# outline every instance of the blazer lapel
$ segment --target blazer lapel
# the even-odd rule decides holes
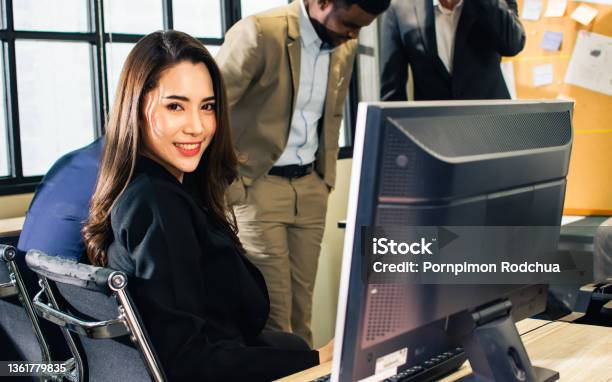
[[[340,58],[341,52],[344,47],[339,47],[330,54],[330,60],[328,74],[328,78],[325,102],[323,116],[322,120],[324,125],[329,125],[332,117],[337,111],[335,108],[339,89],[345,79],[340,77]],[[327,131],[322,132],[322,127],[319,123],[318,133],[321,140],[321,146],[324,146],[327,139],[326,135]]]
[[[292,100],[293,106],[292,110],[295,109],[296,96],[299,88],[300,74],[300,68],[301,48],[299,39],[293,41],[289,41],[287,45],[287,49],[289,58],[293,89],[292,96]]]
[[[433,4],[431,0],[419,0],[413,2],[419,26],[420,33],[424,42],[424,46],[429,53],[437,55],[437,48],[435,30],[435,21],[433,11]]]
[[[431,58],[435,67],[446,78],[450,78],[450,75],[439,57],[436,39],[435,22],[435,18],[432,0],[414,0],[413,3],[417,17],[419,28],[427,53]]]
[[[292,94],[292,110],[295,110],[295,103],[297,99],[297,93],[299,88],[300,74],[301,47],[299,22],[300,18],[299,14],[300,10],[300,5],[299,0],[293,2],[288,6],[287,21],[288,28],[287,51],[289,59],[290,69],[292,80],[293,89]]]
[[[476,20],[478,16],[478,10],[474,8],[471,1],[463,0],[463,7],[455,35],[455,42],[453,60],[453,68],[457,68],[457,60],[462,54],[463,49],[466,45],[470,30],[473,24]]]

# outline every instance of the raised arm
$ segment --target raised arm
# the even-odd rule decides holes
[[[408,78],[408,61],[406,57],[405,50],[401,38],[397,18],[394,7],[392,5],[385,13],[383,18],[381,55],[382,59],[381,82],[381,100],[388,101],[407,100],[406,85]]]
[[[486,26],[494,40],[496,44],[499,54],[503,56],[513,56],[521,52],[525,45],[525,32],[522,24],[519,19],[516,0],[464,0],[477,2],[481,11],[480,15],[479,22]]]

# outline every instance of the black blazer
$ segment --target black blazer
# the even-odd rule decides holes
[[[108,250],[109,267],[125,271],[131,276],[128,287],[169,379],[178,381],[189,380],[209,381],[224,380],[269,381],[318,364],[318,351],[284,351],[262,346],[249,346],[261,332],[269,314],[269,301],[265,283],[261,274],[245,257],[232,240],[227,230],[214,222],[206,207],[196,202],[180,182],[156,162],[140,156],[133,179],[111,212],[111,222],[114,239]]]
[[[500,67],[501,56],[512,56],[517,54],[523,49],[525,42],[525,33],[518,17],[516,0],[465,0],[456,33],[452,77],[448,72],[438,55],[435,31],[435,18],[432,0],[393,0],[384,17],[382,29],[382,55],[381,100],[407,100],[406,88],[408,63],[412,67],[415,100],[492,99],[510,98]]]

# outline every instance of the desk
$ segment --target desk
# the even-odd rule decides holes
[[[19,218],[0,219],[0,237],[12,236],[16,236],[20,233],[24,223],[26,217],[17,217]]]
[[[555,370],[560,373],[560,381],[570,381],[581,382],[585,381],[602,382],[612,381],[612,328],[575,324],[564,322],[554,322],[522,335],[522,339],[533,365]],[[466,362],[458,371],[440,381],[445,382],[453,381],[470,373],[471,369]]]
[[[604,382],[612,382],[612,328],[575,324],[564,322],[552,322],[541,320],[526,319],[516,325],[533,365],[554,369],[560,373],[560,381],[570,381],[581,382],[585,381]],[[331,362],[304,371],[282,379],[277,382],[308,382],[331,372]],[[466,362],[461,368],[441,381],[446,382],[453,381],[470,373],[469,363]]]

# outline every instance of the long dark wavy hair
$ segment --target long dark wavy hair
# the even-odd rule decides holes
[[[142,131],[146,124],[143,112],[143,105],[146,94],[156,87],[163,71],[183,61],[205,64],[212,78],[216,103],[217,128],[214,137],[204,153],[195,171],[189,175],[192,185],[199,196],[205,203],[215,222],[228,229],[234,241],[239,244],[235,219],[225,200],[225,190],[237,176],[237,159],[232,144],[228,114],[227,97],[221,73],[212,56],[200,41],[184,33],[170,30],[154,32],[144,37],[137,43],[128,56],[121,73],[106,130],[105,144],[96,186],[91,202],[89,218],[82,230],[88,258],[92,264],[103,266],[107,265],[107,248],[113,240],[110,219],[111,210],[128,185],[132,177],[137,159],[143,147]]]

